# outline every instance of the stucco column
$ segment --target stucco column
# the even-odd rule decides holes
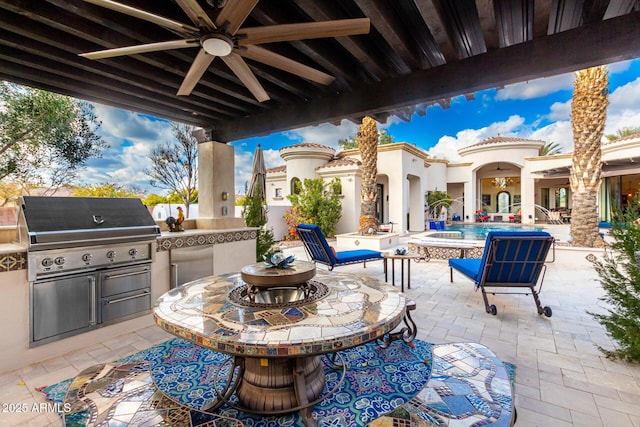
[[[244,220],[240,218],[234,218],[234,201],[235,197],[234,184],[234,147],[227,144],[211,141],[198,144],[198,201],[199,217],[197,221],[197,227],[201,229],[212,229],[244,227]]]
[[[464,182],[464,222],[475,222],[475,212],[477,209],[476,198],[477,200],[477,191],[476,176],[475,172],[472,172],[472,178],[468,181]]]
[[[521,179],[521,205],[522,213],[521,222],[525,224],[534,224],[535,222],[536,211],[535,210],[535,179]]]

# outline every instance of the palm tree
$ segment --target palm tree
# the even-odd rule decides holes
[[[377,175],[377,148],[379,136],[375,120],[370,117],[364,117],[358,133],[356,137],[362,160],[361,208],[358,232],[365,235],[372,228],[375,232],[378,229],[375,215],[376,211],[377,189],[376,177]]]
[[[561,153],[561,148],[562,148],[559,143],[553,142],[548,142],[550,143],[545,143],[545,145],[541,148],[540,155],[541,156],[549,156],[559,154]]]
[[[605,65],[576,72],[571,108],[571,118],[574,142],[574,148],[570,173],[570,185],[572,192],[572,212],[571,233],[573,244],[578,246],[593,247],[603,243],[599,236],[597,202],[597,196],[601,181],[602,168],[601,155],[601,144],[606,118],[606,111],[608,104],[608,77]]]
[[[630,136],[635,135],[640,133],[640,127],[625,127],[617,130],[615,134],[611,134],[605,136],[610,141],[614,141]]]

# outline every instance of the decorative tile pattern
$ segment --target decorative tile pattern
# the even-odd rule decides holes
[[[485,346],[475,343],[438,344],[433,347],[431,377],[425,388],[414,398],[393,412],[370,423],[368,427],[398,426],[415,427],[458,427],[490,425],[508,427],[514,418],[512,376],[506,366]]]
[[[247,240],[255,240],[257,236],[256,230],[245,230],[241,231],[224,231],[216,232],[216,231],[197,234],[178,235],[174,236],[158,238],[157,250],[158,252],[185,247],[201,246],[203,245],[228,243]]]
[[[453,247],[437,246],[426,244],[420,244],[413,242],[409,242],[408,245],[409,252],[417,254],[425,258],[440,259],[460,258],[462,254],[466,258],[482,258],[484,247],[463,248],[465,249]]]
[[[22,270],[27,268],[27,252],[17,252],[13,253],[0,254],[0,273],[10,271]]]
[[[72,381],[65,398],[62,413],[65,426],[87,425],[118,426],[132,425],[143,426],[157,426],[212,427],[216,426],[239,427],[243,425],[240,421],[220,415],[216,415],[195,410],[168,398],[155,386],[150,370],[150,363],[144,362],[124,362],[95,365],[84,370]]]
[[[65,426],[87,425],[90,419],[103,422],[103,426],[129,425],[127,419],[141,420],[144,415],[149,421],[148,426],[197,427],[234,427],[242,425],[257,427],[273,427],[278,426],[305,427],[304,419],[296,412],[276,417],[264,417],[243,412],[225,405],[211,414],[203,414],[197,409],[209,406],[217,400],[213,384],[222,387],[226,373],[219,374],[228,356],[208,350],[181,339],[175,338],[119,361],[95,366],[86,370],[73,380],[66,380],[41,390],[48,398],[63,408],[63,399],[72,404],[73,410],[65,412]],[[341,382],[341,373],[325,365],[324,370],[327,382],[324,392],[328,396],[312,408],[311,415],[320,427],[339,427],[362,426],[407,402],[425,386],[430,375],[432,345],[416,339],[412,347],[396,341],[389,348],[382,350],[374,342],[340,352],[348,367],[345,380]],[[186,418],[183,404],[192,409]],[[337,387],[333,394],[327,393]],[[151,371],[152,382],[148,375]]]
[[[393,330],[401,321],[406,309],[406,297],[396,289],[382,282],[367,277],[318,270],[314,280],[322,283],[330,289],[325,298],[296,306],[295,312],[289,307],[269,309],[231,304],[227,296],[235,287],[245,285],[239,273],[204,278],[171,290],[159,298],[154,307],[154,315],[159,326],[170,333],[216,351],[234,355],[250,355],[256,357],[278,355],[317,355],[360,345],[376,339]]]

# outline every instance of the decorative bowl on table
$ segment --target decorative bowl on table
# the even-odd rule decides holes
[[[405,255],[407,252],[406,248],[399,248],[395,250],[395,254],[398,255]]]

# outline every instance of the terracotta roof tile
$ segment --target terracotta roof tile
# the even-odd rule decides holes
[[[344,166],[359,166],[363,164],[360,160],[350,157],[345,157],[343,158],[334,158],[324,165],[323,165],[316,169],[335,167]]]
[[[286,172],[286,165],[282,165],[270,168],[269,167],[266,171],[266,173],[267,173]]]
[[[496,136],[494,137],[488,138],[478,143],[470,145],[463,148],[477,147],[487,145],[503,143],[508,142],[546,142],[542,140],[533,140],[524,138],[510,137]]]
[[[636,133],[631,135],[625,136],[625,137],[610,141],[606,141],[605,144],[609,144],[614,143],[620,141],[638,139],[640,139],[640,133]]]
[[[309,147],[322,148],[334,150],[332,149],[334,148],[320,144],[307,142],[303,142],[305,143],[302,143],[291,145],[284,147],[279,150],[280,151],[287,149],[299,147]]]

